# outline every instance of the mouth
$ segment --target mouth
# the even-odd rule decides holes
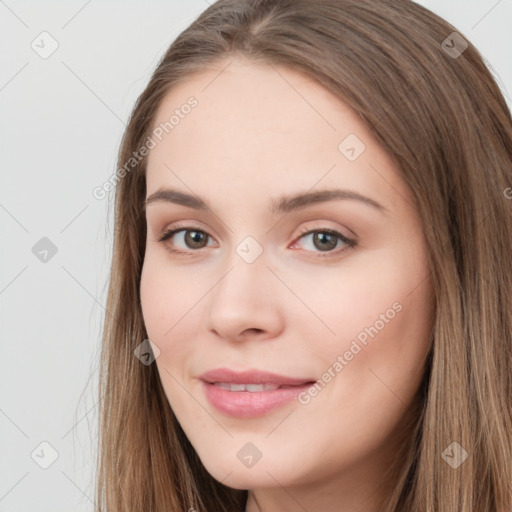
[[[200,376],[206,398],[215,409],[228,416],[242,418],[252,418],[265,415],[293,401],[301,392],[306,390],[315,383],[316,379],[290,377],[259,370],[252,370],[241,372],[222,368],[207,372]]]
[[[273,391],[279,389],[293,388],[299,385],[278,385],[269,383],[261,384],[245,384],[231,383],[215,382],[211,384],[225,390],[232,392],[237,392],[244,391],[252,393],[259,392]],[[312,380],[309,384],[313,384]]]
[[[249,388],[245,391],[251,391],[250,387],[256,385],[271,386],[275,386],[274,390],[281,387],[289,387],[301,385],[311,382],[315,382],[317,379],[309,378],[299,378],[282,375],[262,370],[255,369],[243,371],[237,371],[227,368],[218,368],[203,373],[199,378],[208,383],[221,386],[245,386]],[[242,389],[235,389],[232,391],[242,391]],[[256,390],[261,392],[261,389]],[[272,390],[270,387],[268,390]]]

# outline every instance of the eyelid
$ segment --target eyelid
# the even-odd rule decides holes
[[[325,220],[322,224],[322,221],[317,221],[317,225],[310,227],[305,228],[301,227],[299,230],[299,234],[295,237],[295,241],[296,240],[305,235],[314,232],[328,232],[335,233],[339,235],[348,241],[357,242],[357,237],[351,230],[345,229],[351,233],[350,235],[343,233],[340,228],[335,228],[327,226]]]
[[[177,222],[173,224],[168,228],[164,228],[161,232],[156,241],[161,241],[166,234],[179,232],[180,231],[198,231],[202,232],[206,234],[211,238],[215,238],[207,229],[190,223]]]

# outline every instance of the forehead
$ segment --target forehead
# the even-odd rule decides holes
[[[393,160],[378,143],[358,113],[310,77],[294,70],[232,57],[189,77],[172,88],[160,103],[153,124],[153,131],[159,130],[161,139],[149,153],[147,171],[147,188],[149,193],[164,185],[183,185],[183,179],[195,191],[208,195],[214,185],[216,191],[228,193],[239,183],[245,184],[248,189],[278,196],[283,183],[293,184],[294,190],[309,189],[321,181],[321,186],[346,185],[355,188],[359,187],[382,196],[385,179],[405,195],[409,194],[396,171]]]
[[[326,146],[337,151],[336,140],[348,129],[352,129],[367,139],[366,128],[356,112],[308,76],[291,69],[262,64],[238,58],[217,63],[213,68],[194,74],[178,84],[163,99],[156,114],[153,128],[164,125],[175,111],[179,112],[191,96],[197,100],[197,106],[175,125],[167,138],[173,139],[176,145],[194,135],[205,142],[204,137],[215,140],[219,152],[227,146],[232,150],[234,141],[248,151],[262,143],[279,146],[283,150],[299,139],[309,140],[311,144],[295,149],[296,153],[324,140]],[[214,145],[203,144],[209,151]]]

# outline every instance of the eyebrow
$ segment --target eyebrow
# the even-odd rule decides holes
[[[318,191],[299,193],[282,197],[272,203],[271,213],[276,214],[282,214],[306,208],[312,205],[324,202],[336,200],[348,200],[357,201],[373,208],[382,213],[390,211],[381,204],[374,200],[357,192],[343,189],[327,189]],[[171,189],[160,189],[146,198],[144,208],[151,204],[159,202],[168,202],[203,211],[211,210],[207,202],[197,196]]]

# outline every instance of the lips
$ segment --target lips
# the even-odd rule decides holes
[[[281,406],[291,401],[299,394],[311,386],[316,380],[309,378],[295,378],[259,370],[254,370],[239,372],[225,368],[221,368],[206,372],[199,377],[203,382],[203,389],[208,400],[216,409],[226,415],[242,418],[251,418],[264,415]]]
[[[264,371],[260,370],[252,370],[240,372],[225,368],[219,368],[204,373],[199,378],[204,381],[211,384],[227,384],[250,385],[273,385],[275,389],[282,387],[298,386],[316,381],[315,379],[307,378],[303,379],[290,377]],[[241,389],[233,389],[233,391],[241,391]]]

